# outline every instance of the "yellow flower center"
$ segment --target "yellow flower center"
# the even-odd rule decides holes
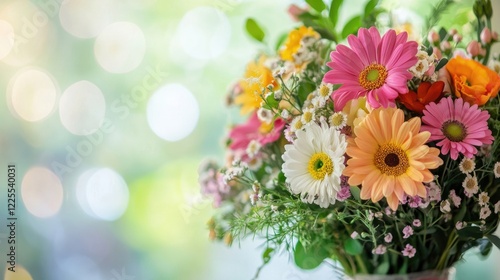
[[[465,160],[462,165],[462,168],[466,171],[471,172],[473,170],[474,166],[474,162],[471,160]]]
[[[466,129],[464,125],[461,123],[457,121],[451,120],[449,120],[442,125],[442,129],[441,129],[446,138],[453,142],[459,142],[463,140],[467,135]]]
[[[324,85],[322,85],[319,90],[320,95],[323,97],[327,97],[330,93],[330,88],[329,90],[328,86]]]
[[[301,129],[303,125],[302,121],[301,120],[297,120],[294,125],[294,128],[297,130]]]
[[[334,113],[331,118],[331,122],[332,126],[337,127],[343,124],[344,120],[345,120],[344,115],[339,113]]]
[[[473,190],[476,186],[477,184],[475,180],[473,179],[475,178],[466,178],[466,185],[465,183],[466,189],[471,190]]]
[[[382,65],[374,63],[365,68],[360,74],[358,79],[361,86],[366,89],[371,90],[379,88],[384,84],[388,74],[386,68]]]
[[[308,171],[311,176],[316,180],[320,180],[324,179],[326,175],[330,175],[333,171],[334,170],[332,161],[328,155],[322,152],[318,153],[316,153],[312,155],[309,161],[308,167]]]
[[[374,165],[384,174],[390,176],[399,176],[405,173],[409,167],[409,160],[407,155],[404,150],[397,146],[392,144],[387,144],[378,148],[374,156]]]
[[[313,114],[311,113],[313,112],[307,111],[303,113],[303,119],[306,124],[312,121]]]
[[[274,126],[274,123],[272,122],[268,123],[264,122],[260,124],[259,131],[262,134],[267,134],[271,132]]]

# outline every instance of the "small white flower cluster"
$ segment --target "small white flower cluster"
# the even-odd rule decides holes
[[[342,112],[331,113],[327,102],[331,101],[331,94],[333,91],[333,84],[321,83],[321,85],[314,91],[309,94],[302,107],[302,114],[294,117],[289,126],[288,132],[293,140],[294,139],[293,134],[297,131],[303,129],[314,122],[316,123],[324,121],[327,121],[331,127],[339,130],[345,127],[347,122],[347,115]],[[328,120],[326,119],[328,115]],[[328,112],[328,114],[324,113]]]
[[[225,184],[227,184],[238,177],[241,177],[245,172],[247,168],[243,162],[233,162],[233,166],[230,167],[226,169],[223,175],[223,180]]]
[[[316,44],[323,42],[318,39],[312,36],[304,36],[300,42],[300,46],[298,50],[294,55],[293,53],[293,59],[296,65],[303,65],[304,63],[308,63],[313,61],[317,59],[319,55],[318,52],[318,48]]]
[[[430,56],[424,46],[420,46],[419,50],[417,53],[418,62],[408,70],[417,78],[420,79],[435,81],[437,80],[437,74],[434,70],[437,59],[433,52]],[[426,76],[430,78],[423,79]]]

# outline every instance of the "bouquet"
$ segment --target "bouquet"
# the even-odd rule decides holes
[[[374,0],[368,2],[362,15],[357,15],[340,28],[337,24],[342,1],[332,1],[329,5],[320,0],[309,0],[307,7],[291,6],[289,11],[298,23],[279,43],[275,52],[260,52],[256,58],[248,63],[244,76],[231,87],[227,100],[229,105],[238,109],[246,120],[231,126],[226,140],[227,154],[222,164],[209,159],[201,165],[199,181],[203,195],[212,197],[216,213],[208,223],[210,238],[223,240],[227,243],[249,236],[259,236],[265,240],[264,263],[268,262],[275,251],[284,250],[291,253],[297,266],[306,269],[315,268],[325,260],[333,260],[347,276],[405,274],[428,271],[445,272],[463,257],[467,250],[476,247],[482,255],[488,255],[494,245],[500,248],[500,239],[494,235],[500,216],[500,75],[499,57],[491,53],[491,46],[498,41],[498,34],[491,30],[492,8],[490,0],[476,0],[467,13],[475,19],[462,30],[440,28],[436,25],[441,12],[453,5],[453,1],[441,1],[430,14],[426,37],[415,36],[411,25],[385,20],[391,15]],[[245,28],[253,38],[262,42],[266,35],[256,20],[248,18]]]

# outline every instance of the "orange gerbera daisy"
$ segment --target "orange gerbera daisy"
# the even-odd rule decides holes
[[[416,92],[410,90],[408,93],[399,95],[399,99],[404,105],[407,109],[420,113],[422,113],[426,105],[439,99],[444,95],[443,91],[445,83],[442,81],[438,81],[432,84],[429,82],[422,82],[419,86]]]
[[[371,199],[374,203],[385,197],[391,209],[396,210],[400,201],[404,200],[404,195],[426,197],[426,189],[422,182],[432,182],[435,176],[428,170],[439,167],[443,162],[439,156],[439,150],[425,145],[431,134],[426,132],[420,132],[421,122],[420,118],[413,118],[408,121],[404,121],[404,114],[401,109],[391,108],[380,108],[371,112],[354,130],[356,137],[348,140],[347,154],[350,158],[347,162],[347,166],[342,173],[349,177],[348,184],[353,185],[361,185],[360,199]]]
[[[234,101],[236,105],[241,105],[241,114],[247,114],[259,108],[262,101],[263,100],[261,96],[269,91],[267,87],[270,85],[276,89],[278,88],[278,85],[274,78],[270,69],[264,65],[267,57],[263,55],[258,58],[258,61],[252,61],[247,65],[246,72],[243,79],[240,82],[240,84],[242,91],[239,95],[235,97]]]
[[[482,64],[474,60],[464,58],[457,56],[449,61],[446,65],[446,69],[449,73],[452,81],[452,87],[456,96],[463,99],[472,105],[476,104],[480,106],[485,104],[490,99],[496,97],[500,89],[500,75]]]

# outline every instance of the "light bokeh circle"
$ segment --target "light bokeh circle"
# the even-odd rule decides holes
[[[0,10],[0,19],[4,20],[3,27],[7,37],[7,41],[0,43],[1,48],[6,48],[2,51],[6,52],[10,48],[9,52],[2,58],[2,62],[15,67],[22,67],[30,64],[47,51],[47,47],[54,30],[50,15],[42,9],[43,5],[39,6],[27,0],[20,0],[16,1],[8,1]],[[11,27],[15,35],[13,38],[8,24]]]
[[[24,120],[32,122],[36,122],[44,119],[54,111],[58,95],[58,87],[51,75],[44,70],[35,68],[26,68],[21,70],[10,79],[7,89],[7,103],[12,113],[16,116]]]
[[[153,94],[148,103],[147,110],[147,118],[149,126],[156,135],[165,140],[170,141],[178,141],[188,136],[195,128],[197,124],[199,116],[199,108],[197,100],[189,90],[180,84],[169,84],[160,88]]]
[[[98,130],[104,121],[106,106],[106,102],[101,90],[91,82],[83,80],[75,83],[68,87],[61,96],[59,103],[59,113],[61,122],[67,130],[76,135],[88,135],[93,133]]]
[[[129,200],[129,191],[126,183],[122,176],[115,171],[109,168],[102,168],[98,169],[91,169],[81,174],[77,183],[77,198],[81,207],[87,215],[99,219],[110,221],[116,220],[121,217],[127,208]]]
[[[227,49],[231,36],[231,26],[227,17],[221,10],[211,7],[204,6],[195,8],[186,13],[181,20],[177,29],[176,36],[181,49],[187,54],[194,58],[203,60],[216,58],[222,54]]]
[[[146,49],[146,44],[145,37],[141,29],[136,24],[129,22],[115,22],[115,23],[108,25],[99,35],[96,39],[94,46],[94,54],[99,65],[107,71],[113,73],[126,73],[135,69],[143,60]]]
[[[59,11],[59,19],[62,27],[70,34],[79,38],[92,38],[97,36],[105,27],[105,26],[111,22],[111,16],[112,8],[109,0],[64,0]]]
[[[34,216],[42,218],[47,218],[56,215],[61,208],[63,201],[63,188],[60,179],[50,170],[44,167],[33,167],[27,171],[23,178],[21,186],[21,191],[22,199],[27,210]]]

